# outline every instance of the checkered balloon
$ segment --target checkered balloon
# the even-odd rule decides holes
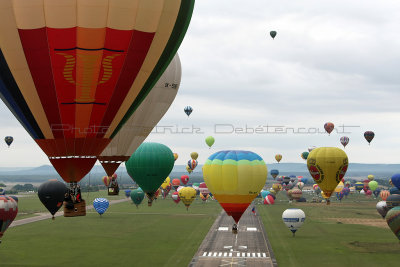
[[[17,203],[13,198],[6,196],[0,196],[0,237],[2,237],[4,233],[15,218],[18,212],[18,207]]]
[[[96,198],[93,202],[94,209],[101,215],[108,209],[109,205],[109,201],[105,198]]]

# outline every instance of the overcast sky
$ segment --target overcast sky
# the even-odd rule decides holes
[[[189,29],[179,51],[182,64],[182,83],[175,101],[160,123],[158,130],[165,133],[152,133],[147,140],[164,143],[180,155],[177,164],[185,164],[190,157],[190,152],[197,151],[200,155],[198,160],[201,165],[211,153],[225,149],[236,149],[251,150],[263,157],[266,162],[274,162],[274,154],[283,154],[282,162],[304,162],[299,155],[310,146],[340,146],[339,138],[345,135],[351,139],[345,150],[350,162],[367,163],[400,163],[398,155],[400,148],[400,107],[400,1],[344,0],[329,1],[311,0],[249,0],[197,0]],[[4,136],[11,135],[16,139],[10,149],[3,145],[0,167],[27,166],[39,166],[50,162],[1,101],[0,108],[0,131]],[[195,127],[200,133],[188,134],[172,133],[162,126],[185,127]],[[323,124],[328,121],[345,126],[329,136],[323,132]],[[373,130],[376,136],[369,146],[362,135],[367,130]],[[212,149],[208,149],[204,141],[207,135],[215,136],[216,141]],[[258,127],[258,133],[231,133],[246,127],[254,129]],[[188,119],[183,110],[186,105],[193,106],[193,112]],[[271,30],[277,30],[275,41],[268,35]],[[274,133],[274,131],[285,131],[286,126],[288,133]]]

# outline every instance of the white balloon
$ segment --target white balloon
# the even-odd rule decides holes
[[[385,218],[386,215],[389,210],[389,207],[388,209],[386,201],[379,201],[376,206],[376,208],[378,212],[382,217],[383,218]]]
[[[305,220],[305,212],[300,209],[287,209],[283,212],[282,217],[283,221],[288,228],[292,231],[294,237],[296,231],[301,227]]]

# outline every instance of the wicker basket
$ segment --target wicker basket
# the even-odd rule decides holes
[[[86,214],[86,204],[85,200],[80,201],[82,202],[76,203],[74,204],[74,208],[72,209],[68,209],[66,204],[68,203],[66,202],[64,202],[64,217],[70,217],[81,216],[85,216]]]
[[[108,195],[119,195],[119,188],[117,187],[108,187]]]

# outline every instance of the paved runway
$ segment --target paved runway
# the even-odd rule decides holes
[[[243,215],[238,226],[239,230],[237,235],[233,234],[231,229],[234,222],[232,218],[227,216],[224,210],[216,220],[198,250],[192,261],[188,267],[234,266],[260,266],[273,267],[277,266],[276,261],[266,235],[261,219],[253,214],[251,211],[252,206],[250,206]]]

